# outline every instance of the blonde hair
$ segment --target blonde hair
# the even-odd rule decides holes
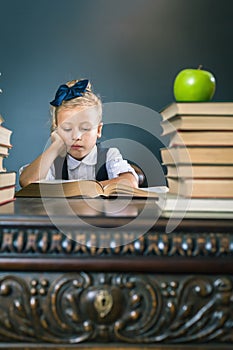
[[[98,96],[92,91],[92,87],[90,81],[88,81],[88,84],[85,90],[86,91],[82,93],[82,96],[79,96],[69,100],[63,100],[60,106],[51,106],[50,112],[51,112],[52,119],[51,126],[51,132],[55,130],[57,126],[57,115],[58,111],[64,108],[67,109],[72,109],[78,106],[83,107],[97,107],[100,120],[101,122],[102,118],[102,102],[99,96]],[[71,87],[76,84],[79,80],[71,80],[73,81],[69,81],[65,84],[69,87]]]

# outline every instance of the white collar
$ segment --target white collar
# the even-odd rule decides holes
[[[88,165],[95,165],[97,162],[97,146],[95,145],[91,151],[90,152],[90,153],[85,156],[81,161],[74,158],[70,155],[68,153],[67,159],[67,163],[68,169],[73,170],[77,168],[81,163]]]

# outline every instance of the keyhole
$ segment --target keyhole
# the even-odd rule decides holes
[[[109,313],[112,308],[113,304],[113,299],[111,294],[106,290],[100,290],[96,295],[94,303],[94,306],[101,318],[103,318]]]

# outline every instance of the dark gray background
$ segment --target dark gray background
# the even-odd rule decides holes
[[[13,148],[4,163],[8,170],[18,170],[21,165],[32,161],[43,149],[49,137],[50,118],[49,105],[58,86],[70,79],[87,77],[91,80],[95,91],[99,94],[104,102],[124,102],[136,104],[157,111],[174,100],[172,87],[175,76],[182,68],[194,68],[201,64],[216,75],[217,89],[213,101],[231,101],[233,94],[232,90],[233,72],[232,68],[233,50],[233,0],[108,0],[0,0],[0,36],[1,40],[0,69],[2,73],[0,83],[3,93],[0,97],[0,111],[5,119],[4,125],[13,130],[12,139]],[[162,145],[161,141],[148,134],[140,134],[129,128],[123,132],[120,125],[115,128],[107,125],[105,129],[105,139],[130,136],[135,135],[144,146],[152,151],[159,162],[159,149]],[[159,115],[155,113],[155,125],[160,135]],[[147,127],[151,120],[142,115],[142,119]],[[158,184],[161,180],[159,174],[155,180]],[[104,115],[105,121],[108,122],[108,115]]]

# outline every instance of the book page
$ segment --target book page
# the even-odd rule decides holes
[[[35,181],[35,183],[50,184],[59,184],[74,182],[82,181],[84,180],[74,179],[68,180],[58,179],[48,180],[45,179],[41,180]],[[88,181],[90,180],[86,180],[84,181]]]
[[[53,180],[51,181],[43,180],[41,181],[32,183],[17,192],[16,196],[35,197],[79,197],[97,197],[103,194],[103,187],[98,181],[92,180]]]
[[[106,196],[109,195],[115,195],[113,194],[122,195],[132,196],[145,197],[149,197],[158,198],[157,194],[161,193],[165,193],[168,192],[168,187],[164,186],[160,186],[144,188],[133,188],[133,187],[118,183],[114,183],[116,184],[110,184],[104,187],[104,191]]]
[[[157,186],[153,187],[141,188],[139,189],[147,192],[154,192],[159,194],[160,193],[165,193],[169,192],[169,188],[166,186]]]

